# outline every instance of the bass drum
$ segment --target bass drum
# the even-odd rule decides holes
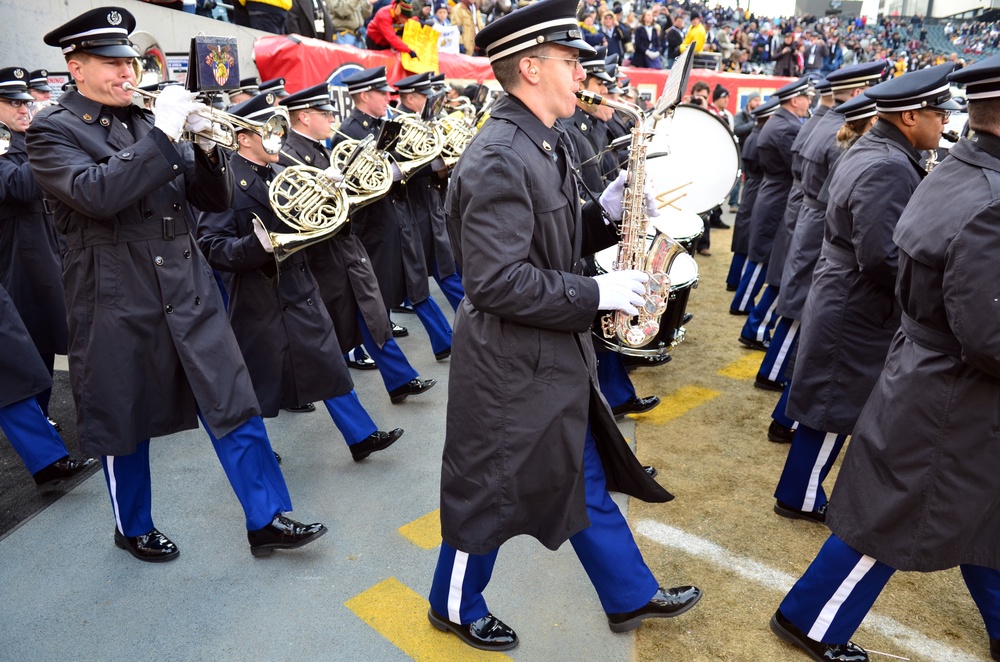
[[[693,257],[686,253],[680,253],[675,256],[668,270],[667,274],[670,280],[670,293],[666,310],[660,319],[660,330],[650,343],[640,348],[619,345],[617,338],[605,338],[600,326],[600,319],[596,322],[592,331],[598,345],[608,350],[635,357],[653,358],[664,355],[686,337],[686,329],[683,325],[690,291],[698,286],[699,276],[697,263]],[[606,273],[613,270],[618,250],[616,245],[598,252],[594,257],[598,273]],[[647,250],[652,242],[652,236],[647,235]]]
[[[703,214],[721,203],[731,190],[740,174],[740,156],[736,138],[723,119],[698,106],[682,103],[674,109],[672,118],[660,121],[647,148],[646,170],[647,184],[651,186],[661,204],[669,203],[670,207],[694,214]]]
[[[649,223],[662,233],[680,243],[690,255],[694,254],[698,240],[704,232],[704,223],[700,216],[693,213],[677,210],[670,207],[666,207],[660,210],[660,215],[649,219]]]

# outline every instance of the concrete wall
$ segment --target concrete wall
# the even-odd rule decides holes
[[[191,38],[200,33],[215,36],[236,36],[238,41],[241,78],[258,74],[252,59],[254,39],[266,33],[203,17],[132,0],[0,0],[0,14],[5,22],[3,58],[0,66],[21,66],[29,69],[46,68],[53,71],[65,71],[65,61],[59,49],[44,45],[43,38],[46,33],[70,19],[92,8],[111,5],[124,7],[136,16],[137,30],[147,32],[157,41],[164,53],[185,53],[189,50]]]

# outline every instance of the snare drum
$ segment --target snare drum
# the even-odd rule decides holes
[[[683,324],[690,291],[697,287],[699,279],[697,261],[687,253],[681,253],[676,255],[668,270],[668,276],[670,280],[670,291],[667,308],[660,320],[660,330],[651,342],[641,348],[636,348],[620,345],[617,338],[605,338],[598,322],[592,332],[598,344],[608,350],[631,356],[651,358],[664,355],[685,338],[686,330]],[[603,250],[595,255],[595,262],[599,273],[606,273],[613,270],[618,250],[617,245]]]
[[[669,202],[670,206],[661,207],[661,211],[670,207],[694,214],[706,213],[721,203],[731,190],[740,174],[740,157],[736,139],[726,123],[716,115],[698,106],[683,104],[674,109],[672,118],[661,121],[647,147],[646,171],[647,182],[654,190],[661,205]]]
[[[697,241],[704,232],[704,221],[696,214],[666,207],[660,211],[660,215],[649,219],[650,225],[681,244],[689,254],[693,255],[696,249]]]

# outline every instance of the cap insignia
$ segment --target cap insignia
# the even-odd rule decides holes
[[[112,26],[116,26],[120,25],[122,21],[122,17],[120,13],[116,11],[111,11],[107,16],[108,23]]]
[[[43,77],[47,77],[49,75],[48,74],[47,70],[43,69],[42,68],[39,72],[39,75]]]
[[[275,99],[274,95],[270,93],[266,95],[265,99],[268,104],[273,104]]]
[[[19,79],[24,78],[25,74],[25,71],[21,69],[15,69],[13,73],[15,77]]]
[[[90,114],[86,114],[86,112],[82,117],[85,121],[89,121],[88,122],[92,120],[92,116]]]

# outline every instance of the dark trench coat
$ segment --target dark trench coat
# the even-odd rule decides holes
[[[0,285],[0,355],[0,407],[6,407],[31,397],[51,387],[52,379],[14,305],[4,288]]]
[[[997,279],[1000,260],[1000,139],[979,133],[978,143],[963,138],[917,189],[897,225],[894,239],[899,247],[899,276],[896,291],[902,310],[904,325],[893,339],[882,374],[859,420],[835,487],[828,514],[829,528],[852,547],[900,570],[933,571],[966,563],[1000,569],[1000,389],[1000,292]]]
[[[552,549],[589,525],[584,496],[583,451],[588,424],[593,433],[607,477],[607,487],[650,501],[669,501],[670,495],[646,475],[622,436],[598,387],[590,327],[597,311],[598,289],[595,280],[579,274],[581,256],[617,241],[612,226],[605,226],[593,204],[581,215],[576,186],[567,168],[561,175],[554,159],[557,149],[566,157],[556,129],[546,127],[518,101],[506,96],[495,102],[491,116],[463,155],[454,172],[446,209],[449,229],[467,293],[456,314],[441,487],[441,516],[443,539],[460,550],[481,555],[514,536],[527,533]]]
[[[767,264],[770,258],[775,235],[782,220],[793,182],[791,146],[802,126],[799,118],[786,109],[780,108],[768,119],[760,133],[757,143],[757,162],[763,173],[763,179],[756,198],[751,219],[748,258],[756,264]]]
[[[68,312],[70,376],[76,405],[81,449],[85,455],[130,455],[139,441],[197,427],[197,408],[219,438],[260,413],[251,382],[228,320],[215,279],[189,231],[186,201],[201,210],[227,210],[232,196],[232,177],[224,158],[215,167],[191,143],[172,144],[160,130],[153,128],[152,115],[133,106],[129,108],[137,139],[103,106],[71,90],[54,106],[37,115],[27,133],[28,154],[37,182],[53,206],[56,227],[68,237],[63,281]]]
[[[747,254],[749,249],[750,227],[753,209],[763,178],[763,173],[760,167],[757,156],[757,144],[762,125],[755,125],[746,139],[740,146],[744,179],[740,202],[734,225],[731,247],[732,252],[739,254]]]

